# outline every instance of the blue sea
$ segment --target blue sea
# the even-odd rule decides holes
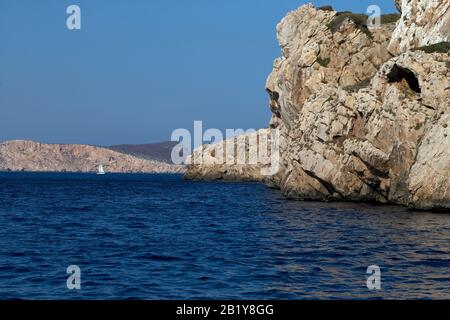
[[[180,175],[115,175],[20,173],[0,173],[0,299],[415,299],[450,299],[450,215],[411,211],[402,207],[347,203],[318,203],[286,200],[278,191],[257,183],[185,182]],[[79,266],[81,273],[81,289],[68,290],[66,268],[71,265]],[[367,268],[373,265],[380,267],[381,290],[369,290],[367,286]]]

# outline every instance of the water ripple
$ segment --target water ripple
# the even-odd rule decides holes
[[[0,250],[0,299],[234,299],[428,299],[450,299],[450,215],[415,212],[396,206],[377,206],[364,204],[300,202],[285,200],[279,192],[254,183],[198,183],[183,181],[179,175],[112,175],[57,174],[0,173],[0,237],[3,241]],[[77,291],[66,290],[66,267],[73,264],[79,265],[82,271],[82,289]],[[376,293],[366,288],[367,267],[374,264],[381,267],[383,289]]]

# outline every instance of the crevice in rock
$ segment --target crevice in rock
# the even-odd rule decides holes
[[[361,90],[362,89],[369,87],[369,86],[371,83],[372,78],[371,77],[356,83],[356,84],[345,87],[344,86],[344,90],[352,92],[357,92]]]
[[[435,110],[435,108],[431,106],[427,105],[423,103],[421,104],[426,108],[431,110]]]
[[[436,44],[420,47],[413,50],[414,51],[422,51],[429,54],[434,53],[449,53],[450,51],[450,42],[441,42]]]
[[[395,64],[387,76],[389,84],[390,83],[399,83],[405,80],[410,88],[412,90],[417,93],[421,93],[421,89],[420,86],[418,79],[414,73],[410,70],[406,68],[400,67],[399,65]]]
[[[344,199],[346,197],[344,197],[336,190],[332,184],[318,177],[314,172],[303,169],[303,170],[307,175],[316,180],[325,188],[330,195],[331,196],[335,196],[333,195],[338,194],[340,198]]]
[[[361,161],[366,167],[371,174],[378,177],[386,179],[389,178],[389,172],[387,168],[383,168],[384,170],[381,169],[381,170],[377,168],[373,165],[361,158],[356,152],[352,152],[352,155]]]
[[[378,181],[374,182],[368,180],[362,175],[358,173],[353,171],[354,172],[349,172],[354,176],[366,186],[374,193],[376,194],[387,202],[388,202],[388,192],[380,190],[380,188],[381,180],[376,180]]]
[[[270,100],[270,107],[272,112],[277,118],[281,118],[281,112],[279,109],[278,103],[280,96],[280,95],[278,92],[270,90],[271,89],[266,89],[267,93],[269,94]]]

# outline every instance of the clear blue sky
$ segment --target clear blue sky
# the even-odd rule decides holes
[[[202,120],[206,128],[261,128],[267,126],[270,116],[264,85],[274,59],[281,54],[275,36],[275,26],[286,13],[307,2],[299,0],[107,0],[0,0],[0,141],[12,139],[29,139],[54,143],[83,143],[105,145],[124,143],[144,143],[170,140],[170,133],[177,128],[192,128],[194,120]],[[392,0],[330,1],[311,1],[317,6],[332,4],[335,9],[365,12],[368,5],[377,3],[385,13],[396,12]],[[80,5],[82,12],[82,31],[69,31],[66,27],[66,7],[71,4]]]

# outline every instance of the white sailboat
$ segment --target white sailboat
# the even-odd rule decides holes
[[[105,173],[104,169],[102,164],[101,164],[98,166],[97,175],[104,175]]]

